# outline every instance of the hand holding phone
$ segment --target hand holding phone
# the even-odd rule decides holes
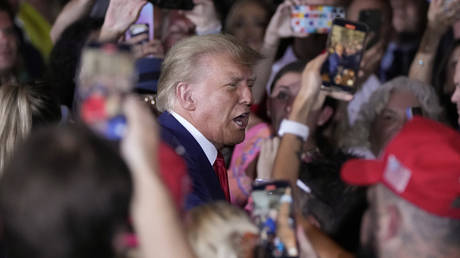
[[[254,208],[251,215],[254,221],[259,228],[260,232],[260,238],[259,249],[263,249],[266,257],[298,257],[299,253],[295,231],[296,227],[295,222],[295,218],[293,214],[293,207],[292,190],[288,182],[284,181],[275,181],[256,185],[254,185],[251,195],[254,202]]]
[[[147,3],[142,9],[140,12],[139,17],[134,24],[131,25],[128,30],[125,34],[125,39],[128,40],[134,37],[138,36],[142,34],[147,34],[148,36],[147,40],[145,41],[149,41],[153,40],[154,36],[154,7],[151,3]]]

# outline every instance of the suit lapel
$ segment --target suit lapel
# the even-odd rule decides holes
[[[209,195],[219,198],[211,198],[214,199],[225,199],[225,195],[220,185],[219,180],[213,168],[201,147],[192,135],[168,112],[165,112],[157,119],[162,127],[167,130],[173,135],[175,139],[171,139],[176,143],[172,143],[174,148],[180,145],[186,150],[183,156],[186,161],[189,168],[199,168],[199,171],[189,171],[190,176],[194,182],[194,187],[201,185],[208,189]],[[206,189],[195,189],[198,191],[202,191]],[[200,184],[201,181],[204,184]]]

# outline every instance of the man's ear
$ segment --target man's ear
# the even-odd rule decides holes
[[[185,82],[179,82],[176,87],[176,88],[175,92],[177,101],[181,108],[189,111],[193,111],[196,107],[196,105],[195,101],[193,97],[193,90],[190,84],[189,84]]]
[[[317,126],[321,126],[325,124],[330,120],[334,113],[334,109],[333,108],[329,106],[324,106],[326,107],[323,107],[318,117],[317,124]]]
[[[402,216],[398,207],[396,204],[390,204],[385,207],[385,217],[382,228],[383,232],[383,239],[384,241],[391,240],[398,237],[398,231],[399,233],[401,226],[402,228]]]

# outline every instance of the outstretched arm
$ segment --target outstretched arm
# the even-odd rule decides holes
[[[158,135],[158,130],[155,122],[151,114],[143,104],[133,97],[127,99],[124,109],[127,119],[128,128],[121,144],[121,152],[132,174],[134,186],[134,191],[132,205],[131,209],[134,227],[140,243],[140,248],[143,257],[149,258],[158,257],[183,257],[185,258],[194,257],[193,252],[188,244],[175,208],[166,188],[163,183],[158,173],[157,157]]]
[[[51,29],[50,36],[54,44],[57,41],[66,28],[79,19],[88,15],[91,9],[94,5],[96,1],[94,0],[72,0],[67,3],[59,14]]]

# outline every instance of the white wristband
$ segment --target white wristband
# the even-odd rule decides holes
[[[301,123],[295,121],[284,119],[283,120],[278,131],[278,136],[282,136],[287,133],[295,135],[299,137],[304,141],[306,141],[308,137],[309,133],[309,127]]]

